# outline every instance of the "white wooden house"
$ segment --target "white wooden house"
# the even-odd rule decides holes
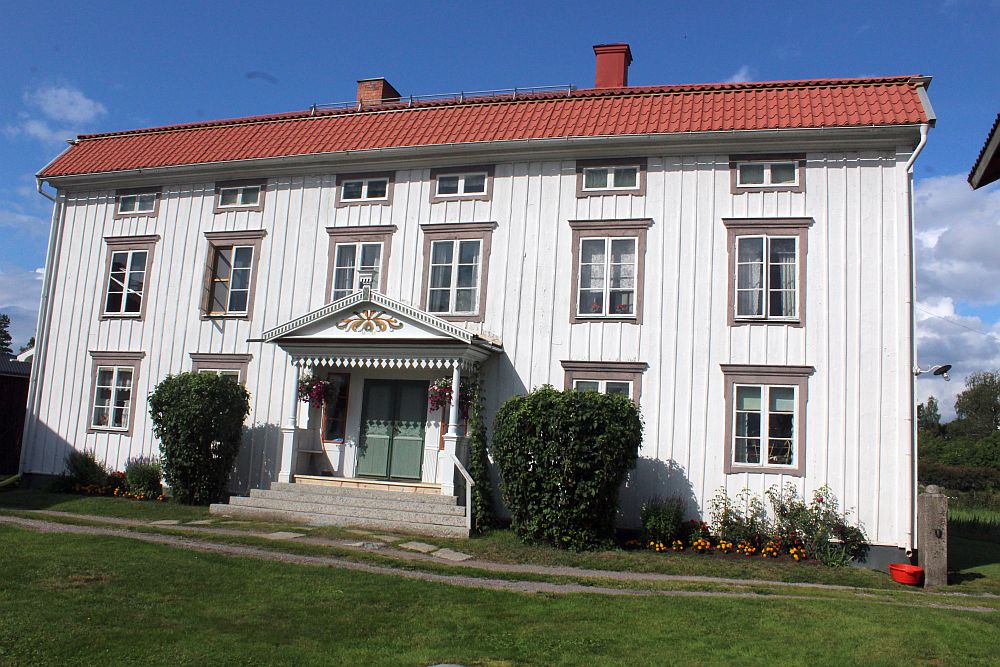
[[[718,489],[759,491],[790,480],[805,494],[826,483],[858,514],[876,545],[909,550],[914,547],[912,164],[934,119],[923,76],[667,86],[627,86],[628,45],[598,45],[595,88],[505,91],[478,97],[406,99],[381,78],[360,81],[358,101],[348,106],[80,137],[38,175],[56,194],[21,471],[29,475],[59,474],[67,451],[86,448],[115,468],[133,456],[157,452],[144,396],[167,374],[191,370],[229,372],[247,385],[253,403],[233,488],[252,497],[234,500],[233,507],[311,511],[315,520],[463,531],[462,428],[457,411],[427,411],[427,382],[482,368],[489,419],[503,399],[542,385],[627,393],[640,405],[646,427],[640,462],[623,490],[622,522],[633,525],[643,499],[680,494],[697,514]],[[331,379],[339,390],[323,411],[297,400],[297,382],[305,374]],[[391,490],[423,491],[381,507],[364,514]],[[331,485],[360,488],[340,496],[327,491]]]

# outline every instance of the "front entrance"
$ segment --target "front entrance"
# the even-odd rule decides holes
[[[364,385],[360,442],[358,448],[356,474],[360,476],[399,480],[420,480],[425,436],[428,385],[428,381],[366,380]]]

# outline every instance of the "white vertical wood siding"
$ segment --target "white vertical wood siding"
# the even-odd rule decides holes
[[[495,221],[484,329],[503,338],[504,353],[487,367],[490,414],[505,397],[548,383],[562,388],[561,359],[648,362],[641,391],[646,431],[642,459],[624,494],[625,515],[633,521],[640,502],[653,495],[681,494],[703,512],[717,488],[763,490],[790,480],[805,494],[827,482],[846,505],[856,507],[875,544],[905,544],[909,493],[905,454],[908,447],[907,182],[903,167],[906,149],[879,152],[808,154],[805,193],[731,194],[727,155],[649,157],[646,196],[577,197],[574,161],[497,163],[492,201],[429,202],[429,168],[397,171],[392,205],[335,206],[335,173],[269,179],[263,212],[213,213],[213,182],[165,187],[158,218],[113,219],[113,191],[68,193],[52,323],[38,415],[28,422],[26,472],[58,473],[69,447],[92,449],[111,466],[120,468],[129,457],[158,451],[143,397],[166,375],[191,369],[189,352],[252,353],[247,383],[253,405],[235,482],[241,490],[275,478],[280,457],[280,433],[294,379],[285,354],[270,345],[246,342],[267,329],[324,304],[329,226],[397,225],[388,268],[388,295],[419,306],[423,262],[420,223]],[[722,474],[725,426],[722,363],[815,366],[808,390],[805,478],[758,474]],[[727,246],[722,217],[813,217],[808,234],[807,322],[803,328],[776,326],[727,327]],[[644,324],[569,324],[571,271],[570,219],[605,219],[651,217],[645,261]],[[264,229],[253,320],[204,321],[198,316],[208,247],[204,231]],[[160,234],[147,284],[146,321],[99,320],[106,256],[105,236]],[[87,434],[92,389],[90,350],[146,352],[135,393],[134,435]]]

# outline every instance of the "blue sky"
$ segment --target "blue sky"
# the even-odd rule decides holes
[[[554,3],[382,2],[59,2],[7,3],[0,29],[0,265],[0,311],[11,314],[16,342],[24,342],[33,330],[50,213],[48,202],[34,193],[33,174],[57,154],[73,134],[299,109],[312,103],[353,100],[357,78],[385,75],[404,95],[556,84],[593,84],[593,43],[629,41],[635,57],[629,83],[641,84],[888,75],[919,73],[935,77],[929,93],[940,119],[916,168],[920,238],[921,359],[955,363],[959,381],[968,372],[1000,365],[1000,189],[970,192],[964,180],[1000,107],[1000,2],[948,0],[931,3],[681,3],[578,1]],[[949,400],[962,383],[937,382],[920,386]]]

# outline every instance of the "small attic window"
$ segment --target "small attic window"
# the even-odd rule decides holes
[[[750,192],[783,191],[804,192],[804,178],[805,156],[758,156],[756,157],[732,157],[730,162],[732,194]]]
[[[155,189],[133,190],[123,190],[116,192],[116,200],[115,217],[146,215],[155,216],[160,195],[160,188]]]

